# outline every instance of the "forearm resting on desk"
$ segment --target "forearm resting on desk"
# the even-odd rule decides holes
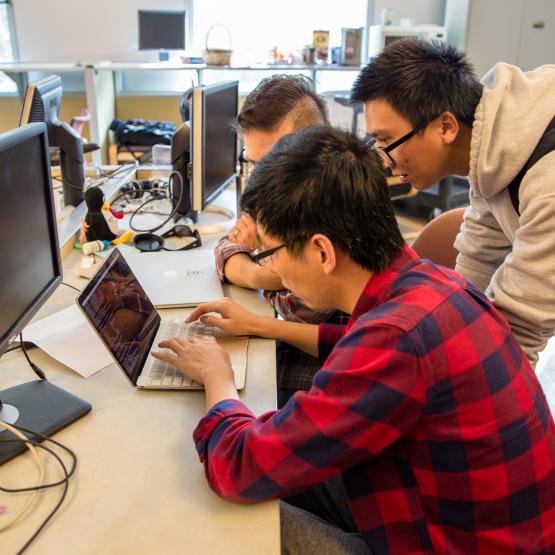
[[[225,262],[224,271],[225,277],[230,283],[247,288],[255,289],[278,290],[283,288],[280,278],[276,273],[269,270],[267,266],[262,266],[254,262],[247,254],[241,253],[237,253],[232,256]]]
[[[318,355],[318,325],[292,322],[285,321],[263,316],[259,316],[242,307],[230,299],[226,298],[203,304],[196,308],[186,320],[190,322],[200,319],[205,325],[214,326],[229,334],[257,336],[272,339],[280,339],[314,356]],[[217,313],[219,317],[208,314]]]

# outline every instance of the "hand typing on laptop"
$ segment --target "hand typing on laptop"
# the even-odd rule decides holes
[[[272,339],[280,339],[297,347],[312,355],[317,356],[318,352],[318,325],[279,320],[271,317],[259,316],[242,307],[227,297],[216,301],[200,304],[189,316],[186,321],[192,322],[198,319],[205,325],[212,326],[232,335],[244,335],[257,336]],[[220,317],[207,314],[216,312]]]
[[[212,338],[209,342],[195,341],[189,341],[179,337],[174,338],[162,341],[158,344],[159,348],[172,350],[172,353],[157,351],[152,351],[151,355],[155,358],[173,365],[187,377],[205,385],[206,395],[206,411],[222,399],[238,399],[230,358],[227,352]]]
[[[224,298],[216,301],[202,304],[193,311],[186,320],[189,323],[199,320],[205,325],[217,328],[230,335],[251,335],[276,339],[282,339],[312,354],[317,352],[318,325],[282,321],[274,318],[259,316],[242,307],[230,299]],[[206,393],[206,410],[225,399],[238,399],[229,361],[224,350],[215,343],[203,343],[176,338],[159,342],[158,347],[170,350],[174,353],[151,352],[153,357],[173,365],[187,377],[204,384]],[[215,316],[208,313],[220,314]]]
[[[199,320],[206,326],[214,326],[231,335],[257,335],[262,336],[263,332],[265,320],[273,320],[273,318],[263,317],[256,315],[228,298],[223,298],[216,301],[201,304],[187,317],[186,322],[189,323]],[[208,313],[215,313],[221,316],[215,316]]]

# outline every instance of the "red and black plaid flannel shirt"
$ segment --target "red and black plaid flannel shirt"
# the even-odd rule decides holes
[[[210,485],[223,498],[242,503],[287,496],[342,472],[354,520],[374,554],[431,553],[451,554],[555,553],[555,426],[535,374],[511,334],[508,324],[477,289],[455,273],[419,259],[407,246],[387,271],[371,277],[346,328],[320,327],[320,351],[327,358],[308,392],[297,392],[282,409],[255,417],[240,401],[228,400],[215,405],[195,428],[194,439]]]
[[[279,388],[298,390],[308,390],[311,386],[314,375],[321,367],[320,360],[283,341],[277,341],[276,349],[277,384]],[[286,289],[274,291],[264,291],[264,296],[276,311],[279,316],[288,321],[315,324],[326,322],[331,324],[344,325],[348,322],[349,316],[339,311],[315,311],[306,306],[304,302]],[[227,260],[236,253],[253,254],[249,250],[229,240],[227,235],[218,241],[214,251],[217,270],[222,281],[225,281],[224,267]]]

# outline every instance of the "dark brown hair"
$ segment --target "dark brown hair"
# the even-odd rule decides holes
[[[365,102],[378,99],[386,101],[400,114],[416,126],[432,120],[445,111],[451,112],[465,125],[472,126],[476,108],[482,95],[482,86],[476,76],[472,65],[463,52],[443,42],[408,38],[394,41],[379,54],[361,71],[352,88],[351,95],[351,102]]]
[[[273,130],[287,117],[291,118],[295,131],[317,124],[328,123],[327,111],[324,99],[315,93],[313,80],[303,75],[284,75],[280,74],[262,80],[253,91],[249,93],[234,123],[235,129],[240,132],[247,132],[252,129],[267,131]]]
[[[367,144],[355,135],[329,126],[316,125],[282,137],[257,165],[241,198],[242,209],[256,220],[266,233],[285,245],[293,256],[299,255],[308,239],[316,233],[322,233],[355,262],[364,268],[377,272],[385,270],[404,245],[394,213],[382,164],[376,153],[368,148]]]

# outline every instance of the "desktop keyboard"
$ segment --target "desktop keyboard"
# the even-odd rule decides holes
[[[154,387],[158,386],[172,388],[190,388],[203,389],[203,385],[182,375],[173,365],[156,359],[152,366],[146,383],[150,386]],[[195,322],[190,324],[180,321],[168,321],[163,323],[164,329],[161,340],[167,339],[178,336],[188,340],[197,340],[207,342],[213,337],[214,328]],[[161,352],[168,351],[168,349],[160,349]]]

